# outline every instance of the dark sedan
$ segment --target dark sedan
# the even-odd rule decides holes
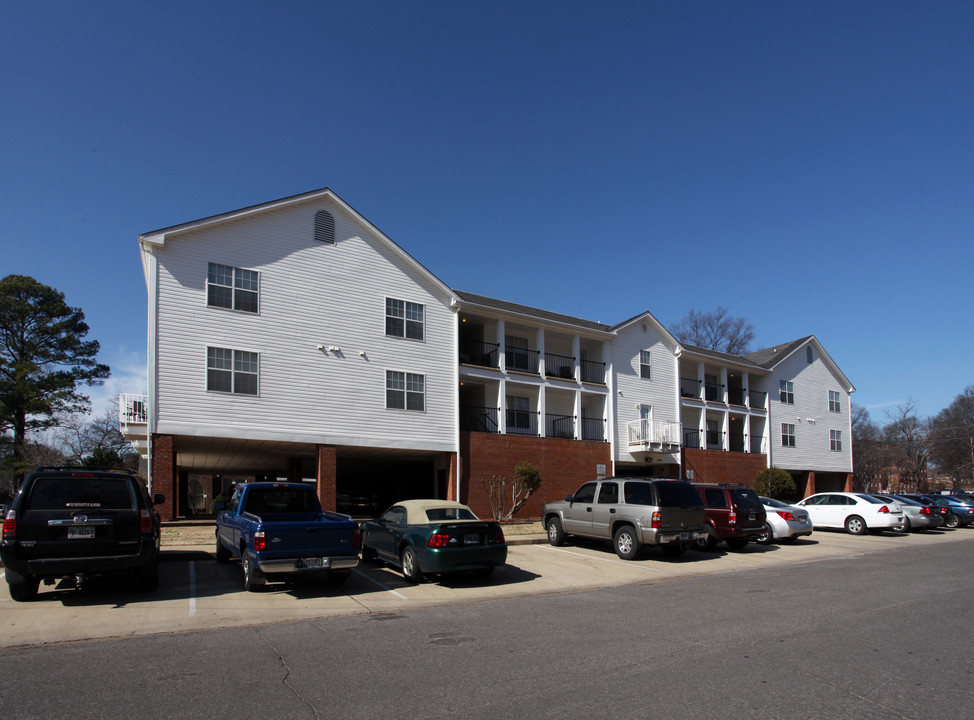
[[[425,575],[471,571],[481,577],[488,577],[497,566],[505,565],[507,555],[507,547],[501,526],[496,521],[482,521],[466,506],[457,502],[442,500],[409,500],[398,503],[387,510],[378,519],[365,522],[361,525],[362,544],[361,549],[362,559],[367,562],[379,560],[400,569],[405,579],[411,582],[420,582]]]

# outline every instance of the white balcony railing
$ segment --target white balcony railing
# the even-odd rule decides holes
[[[119,411],[119,421],[120,427],[124,427],[128,425],[134,425],[147,424],[147,395],[119,394],[119,399],[118,403]]]
[[[680,447],[680,424],[676,422],[670,422],[644,419],[642,420],[631,421],[627,424],[628,432],[628,442],[630,447],[638,446],[649,447]]]

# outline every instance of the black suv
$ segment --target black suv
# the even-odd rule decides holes
[[[26,478],[4,518],[0,554],[11,597],[17,601],[27,601],[36,597],[40,580],[52,586],[58,578],[73,578],[79,588],[86,576],[134,572],[142,590],[154,590],[158,585],[158,567],[160,547],[160,517],[152,506],[166,501],[161,493],[150,498],[142,482],[129,471],[100,468],[61,468],[41,467]]]
[[[709,537],[698,544],[703,549],[714,550],[720,541],[724,541],[731,550],[741,550],[752,540],[763,534],[765,530],[766,514],[763,504],[755,491],[739,484],[718,484],[696,483],[692,486],[697,490],[704,504],[709,533]]]

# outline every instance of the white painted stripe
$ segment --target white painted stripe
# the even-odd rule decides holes
[[[189,561],[189,616],[196,616],[196,589],[195,566],[195,561]]]
[[[407,598],[403,595],[371,577],[367,574],[355,568],[353,572],[362,577],[377,585],[385,590],[401,599],[406,600]]]
[[[554,551],[598,561],[612,564],[616,564],[631,568],[641,569],[657,573],[661,572],[661,569],[644,563],[629,561],[624,561],[611,558],[605,558],[593,555],[576,552],[548,545],[540,545],[539,547]]]

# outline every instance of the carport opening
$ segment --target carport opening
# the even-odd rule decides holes
[[[446,486],[445,471],[436,471],[432,460],[396,460],[344,459],[338,458],[336,462],[336,510],[356,518],[373,518],[397,502],[409,499],[432,498],[446,499]]]

